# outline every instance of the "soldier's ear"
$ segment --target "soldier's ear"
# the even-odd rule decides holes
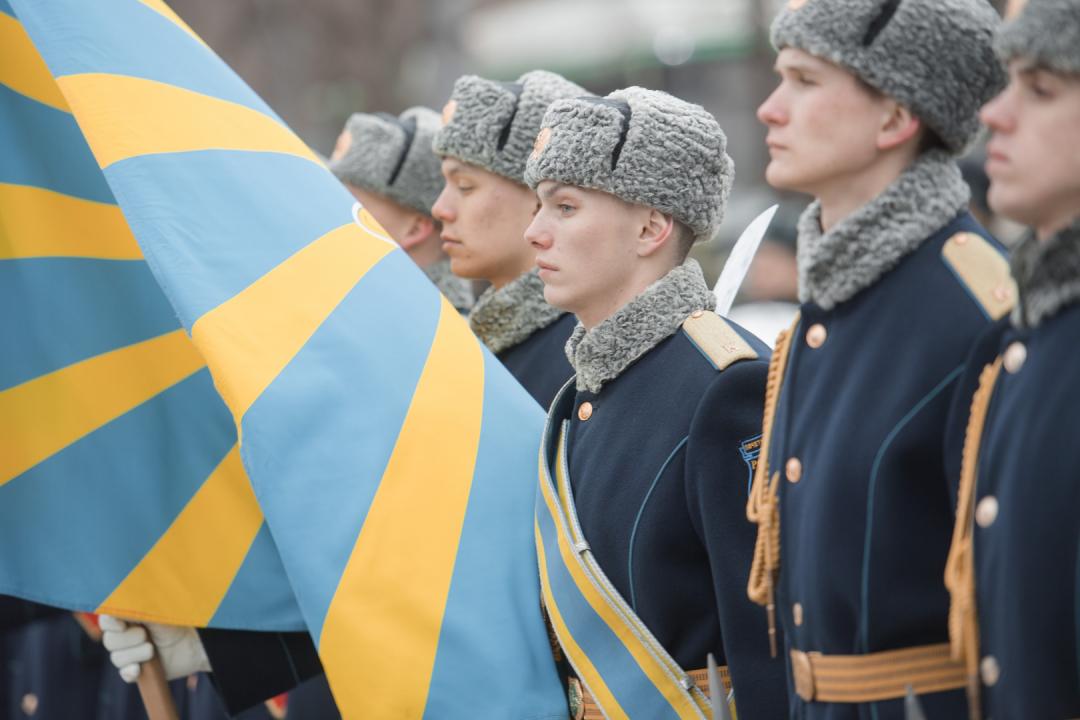
[[[673,217],[654,209],[649,209],[642,224],[642,228],[637,241],[637,253],[639,257],[649,257],[671,244],[675,238],[675,227]]]
[[[889,99],[884,108],[877,140],[877,146],[879,150],[888,151],[910,142],[918,143],[920,131],[923,125],[920,119],[908,108],[894,100]]]
[[[415,212],[410,214],[405,226],[405,231],[399,241],[402,249],[409,250],[419,245],[436,233],[437,229],[435,221],[430,217],[419,212]]]

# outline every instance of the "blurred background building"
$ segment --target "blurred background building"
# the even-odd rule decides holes
[[[315,149],[327,155],[350,112],[399,111],[418,103],[441,109],[457,76],[472,73],[507,81],[534,67],[557,71],[600,95],[632,84],[661,89],[704,106],[716,116],[726,133],[738,173],[728,215],[716,239],[694,251],[713,281],[733,241],[750,220],[775,201],[783,203],[769,239],[772,245],[761,252],[744,289],[744,300],[793,300],[794,221],[808,200],[799,196],[780,197],[765,184],[763,175],[768,159],[763,129],[754,112],[774,86],[773,52],[767,38],[769,22],[784,0],[302,0],[171,0],[172,7]],[[985,191],[978,150],[965,167],[976,191]],[[1016,229],[1002,226],[993,228],[1010,238]],[[986,203],[976,195],[975,204],[981,210]]]

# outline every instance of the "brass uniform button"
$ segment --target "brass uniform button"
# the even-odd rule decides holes
[[[998,514],[999,506],[997,499],[993,496],[986,496],[980,500],[976,507],[975,518],[976,522],[980,528],[989,528],[994,522]]]
[[[692,318],[699,318],[703,316],[704,315],[704,311],[700,309],[693,311],[690,316]]]
[[[807,330],[806,337],[806,341],[808,346],[813,349],[818,349],[823,345],[827,338],[827,331],[824,325],[816,323]]]
[[[983,683],[988,687],[994,686],[998,681],[1000,677],[1000,668],[998,662],[994,656],[988,655],[983,658],[980,663],[980,672]]]
[[[578,412],[578,416],[581,421],[587,421],[592,417],[594,408],[591,402],[585,401],[579,407]]]
[[[785,476],[788,481],[792,483],[796,483],[799,482],[802,476],[802,466],[801,462],[798,458],[792,457],[785,463]]]
[[[793,617],[793,621],[796,626],[802,626],[804,618],[803,607],[800,603],[796,602],[793,606],[792,611]]]
[[[1003,365],[1006,371],[1012,374],[1018,373],[1026,361],[1027,353],[1026,346],[1020,342],[1013,342],[1006,348],[1003,358]]]
[[[993,298],[997,301],[1002,303],[1008,301],[1011,297],[1011,292],[1009,287],[1005,285],[998,285],[992,292]]]
[[[965,245],[968,241],[969,237],[969,233],[959,233],[952,238],[953,242],[958,245]]]
[[[21,700],[21,709],[24,714],[28,716],[32,716],[35,715],[39,705],[39,700],[36,694],[32,693],[26,693]]]

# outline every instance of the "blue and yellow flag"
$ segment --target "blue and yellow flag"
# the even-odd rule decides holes
[[[59,88],[52,110],[73,116],[112,193],[94,199],[107,206],[114,196],[154,277],[189,334],[239,432],[241,458],[308,629],[316,641],[338,703],[347,718],[563,717],[566,711],[542,620],[531,523],[536,459],[543,413],[472,334],[460,316],[369,217],[299,139],[160,0],[52,0],[47,3],[9,0]],[[129,502],[135,515],[157,499],[110,490],[114,505]],[[167,441],[156,450],[174,463],[185,460]],[[200,559],[216,567],[223,563],[214,549]],[[136,480],[163,493],[155,476]],[[120,376],[141,372],[136,360]]]
[[[0,592],[76,610],[104,612],[162,622],[255,629],[303,629],[304,625],[277,552],[240,461],[235,427],[203,361],[159,288],[60,90],[9,6],[0,0],[0,320],[3,342],[0,357],[0,547]]]

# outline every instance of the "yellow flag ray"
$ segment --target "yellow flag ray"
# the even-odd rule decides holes
[[[158,620],[180,615],[199,625],[208,625],[240,568],[263,522],[263,517],[241,462],[238,447],[234,446],[144,558],[96,611],[145,620]]]
[[[482,420],[484,380],[482,352],[465,323],[443,297],[434,341],[391,457],[327,613],[319,647],[334,695],[344,715],[377,719],[419,717],[423,714],[473,476]],[[401,566],[401,558],[409,558],[408,567]]]
[[[235,296],[202,316],[192,325],[192,339],[211,367],[243,368],[242,372],[221,373],[215,377],[216,387],[234,416],[238,429],[245,412],[278,375],[355,285],[381,258],[394,249],[391,244],[373,240],[355,225],[345,225],[329,232],[299,251]],[[296,298],[305,298],[301,304]]]
[[[168,84],[136,77],[97,73],[62,76],[56,80],[72,108],[78,115],[81,127],[102,170],[123,159],[144,155],[212,149],[269,152],[293,155],[321,165],[320,161],[302,141],[276,120],[251,108]]]
[[[161,336],[102,354],[28,381],[0,392],[0,486],[76,441],[110,422],[201,369],[205,365],[182,329]]]
[[[9,87],[19,93],[42,103],[63,111],[68,111],[68,106],[46,65],[19,21],[7,14],[0,12],[0,83]]]
[[[0,260],[46,257],[74,257],[116,260],[142,260],[143,256],[118,206],[74,197],[46,189],[29,186],[0,183]]]

